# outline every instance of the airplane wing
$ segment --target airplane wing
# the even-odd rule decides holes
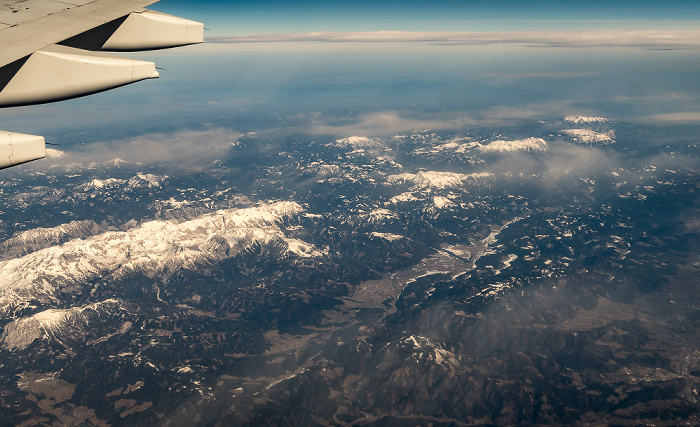
[[[203,24],[145,9],[158,0],[4,0],[0,5],[0,108],[59,101],[100,92],[142,80],[159,77],[154,63],[103,53],[107,51],[127,52],[161,49],[203,42]],[[0,131],[0,169],[46,157],[44,137]]]

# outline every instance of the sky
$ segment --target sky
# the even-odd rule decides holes
[[[662,1],[648,0],[600,0],[584,1],[562,0],[448,0],[437,1],[399,0],[383,1],[355,0],[336,2],[315,0],[289,1],[270,0],[250,1],[210,0],[201,1],[163,0],[151,8],[169,13],[186,15],[206,23],[210,35],[273,33],[293,33],[313,31],[374,31],[381,30],[426,31],[448,30],[455,31],[487,31],[555,29],[562,30],[578,29],[625,28],[644,29],[652,26],[658,28],[690,29],[697,28],[696,20],[700,19],[700,2],[689,0]]]

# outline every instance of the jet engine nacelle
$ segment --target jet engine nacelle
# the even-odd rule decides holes
[[[202,43],[204,38],[204,27],[202,23],[150,10],[144,10],[139,12],[135,12],[113,21],[109,22],[63,41],[61,45],[92,51],[121,51],[125,52],[155,50]]]
[[[36,104],[64,100],[103,91],[146,79],[159,77],[154,63],[119,57],[97,52],[93,52],[57,45],[53,45],[36,52],[27,58],[4,67],[6,76],[0,70],[0,88],[5,83],[0,93],[0,107]]]
[[[148,11],[131,13],[115,32],[109,38],[102,47],[102,50],[113,51],[139,51],[159,49],[202,43],[204,30],[203,24],[201,23],[154,11]]]
[[[6,168],[46,157],[46,149],[44,137],[39,136],[16,133],[0,131],[0,169]]]

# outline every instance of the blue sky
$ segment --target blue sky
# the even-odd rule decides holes
[[[698,28],[696,20],[700,19],[700,4],[697,0],[655,1],[644,0],[624,1],[520,0],[502,0],[430,1],[405,0],[380,1],[356,0],[333,2],[316,0],[294,1],[266,0],[209,0],[203,1],[163,0],[152,7],[163,12],[177,14],[204,21],[213,35],[271,33],[288,33],[314,31],[342,31],[413,30],[417,31],[438,30],[483,31],[501,30],[635,28]]]

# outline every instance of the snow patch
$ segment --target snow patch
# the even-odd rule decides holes
[[[506,258],[501,260],[501,263],[505,266],[501,269],[494,269],[494,274],[498,276],[501,272],[503,270],[511,267],[512,263],[513,262],[518,259],[518,256],[514,254],[508,254]]]
[[[400,240],[405,238],[404,236],[388,233],[372,232],[371,234],[372,236],[381,238],[391,242]]]
[[[369,213],[368,217],[369,223],[374,223],[386,221],[388,219],[394,219],[398,218],[397,214],[387,209],[377,209]]]
[[[316,249],[316,247],[298,239],[284,238],[283,240],[287,243],[288,251],[293,253],[301,257],[308,258],[316,258],[324,256],[325,252]]]
[[[401,203],[404,202],[419,201],[420,199],[414,196],[413,193],[409,192],[405,192],[397,196],[392,197],[389,201],[393,204]]]
[[[452,201],[445,197],[437,196],[439,197],[434,197],[433,202],[435,206],[439,209],[443,209],[443,208],[455,206],[455,205]]]

